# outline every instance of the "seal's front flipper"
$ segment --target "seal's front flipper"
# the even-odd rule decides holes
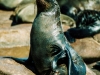
[[[29,58],[21,58],[9,57],[2,57],[4,58],[8,58],[12,59],[21,64],[26,64],[26,63],[28,59]]]
[[[99,70],[100,72],[100,61],[99,61],[92,67],[95,69]]]
[[[33,61],[31,55],[31,47],[30,50],[29,57],[23,58],[10,57],[2,57],[5,58],[9,58],[14,60],[19,63],[24,65],[33,64]]]
[[[68,31],[66,32],[64,32],[64,34],[68,41],[71,43],[75,42],[75,38],[70,35]]]

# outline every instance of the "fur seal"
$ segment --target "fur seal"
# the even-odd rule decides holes
[[[68,32],[73,38],[79,38],[90,37],[98,33],[100,33],[100,11],[90,10],[84,10],[82,11],[81,11],[77,14],[76,19],[76,27],[69,29]]]
[[[8,10],[11,10],[17,7],[23,0],[0,0],[0,8]]]
[[[61,25],[60,16],[60,9],[58,4],[56,0],[36,0],[38,11],[37,15],[33,23],[30,35],[30,52],[28,60],[22,60],[23,62],[25,61],[25,63],[32,63],[33,66],[34,64],[35,70],[37,75],[86,75],[86,68],[84,63],[80,56],[77,54],[75,50],[71,47],[63,33]]]
[[[37,9],[36,2],[34,1],[31,2],[22,4],[16,7],[15,11],[14,12],[11,16],[11,17],[9,18],[13,20],[12,25],[15,25],[21,23],[32,23],[33,22],[35,17],[36,17],[37,11]],[[31,12],[28,12],[29,11]]]
[[[64,0],[64,1],[67,1],[65,2],[64,3],[63,2],[63,0],[59,1],[60,0],[57,0],[60,5],[61,10],[61,14],[62,13],[71,17],[75,19],[75,18],[77,14],[78,13],[83,10],[95,10],[100,11],[100,0]],[[61,3],[62,3],[63,3],[62,5]]]
[[[12,10],[16,8],[18,5],[28,3],[36,0],[8,0],[10,1],[6,0],[0,0],[0,8],[8,10]]]
[[[37,4],[38,12],[36,17],[33,23],[32,30],[31,28],[30,40],[31,48],[29,58],[29,60],[32,60],[39,74],[40,75],[84,75],[86,74],[86,70],[85,65],[83,61],[80,56],[79,56],[69,44],[63,33],[61,26],[60,17],[60,9],[58,4],[56,0],[36,0]]]

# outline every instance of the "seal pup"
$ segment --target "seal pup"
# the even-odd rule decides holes
[[[39,74],[40,75],[85,75],[86,73],[86,69],[83,60],[81,58],[74,50],[69,44],[63,33],[61,26],[60,17],[60,9],[58,4],[56,0],[36,0],[38,11],[37,15],[33,23],[32,30],[31,28],[30,40],[31,48],[29,58],[29,60],[32,60],[34,65],[36,68]]]

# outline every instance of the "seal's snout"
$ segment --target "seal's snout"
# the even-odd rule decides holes
[[[64,58],[60,58],[57,62],[57,64],[58,66],[64,64],[67,66],[68,62],[66,61],[67,59],[67,57],[62,57]]]
[[[58,65],[58,67],[54,70],[56,71],[52,71],[50,75],[67,75],[68,73],[66,64],[62,64]]]
[[[68,63],[67,59],[68,61],[68,56],[66,56],[66,52],[64,51],[62,51],[55,56],[51,66],[52,68],[53,74],[50,75],[67,75],[67,69]]]

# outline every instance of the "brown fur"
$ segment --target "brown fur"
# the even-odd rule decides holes
[[[51,3],[44,0],[36,0],[39,12],[40,11],[42,11],[47,9],[51,7]]]

